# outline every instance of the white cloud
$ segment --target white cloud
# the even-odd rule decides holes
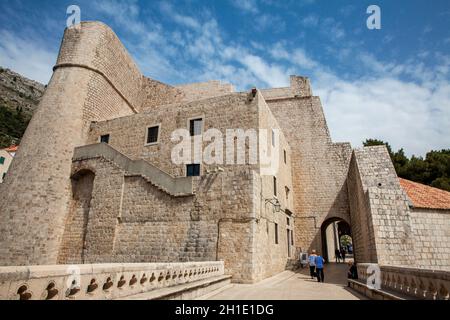
[[[238,9],[243,11],[243,12],[255,14],[259,12],[258,7],[258,6],[255,0],[231,0],[231,4]]]
[[[38,42],[32,37],[20,37],[4,30],[0,30],[0,66],[8,68],[28,78],[47,84],[50,79],[52,74],[52,70],[57,58],[56,53],[50,50],[42,43]]]

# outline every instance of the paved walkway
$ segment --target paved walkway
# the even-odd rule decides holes
[[[325,266],[325,283],[318,283],[316,279],[312,280],[309,276],[309,269],[300,269],[296,272],[290,271],[285,271],[273,277],[264,280],[256,284],[247,285],[245,284],[233,284],[229,286],[222,291],[215,294],[203,297],[203,298],[213,300],[361,300],[365,298],[347,287],[347,264],[331,264]]]

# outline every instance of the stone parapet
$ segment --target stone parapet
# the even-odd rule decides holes
[[[193,282],[224,275],[224,263],[220,261],[211,261],[207,262],[171,263],[99,264],[69,265],[33,266],[11,267],[0,267],[0,300],[98,300],[119,299],[142,293],[148,292],[158,289],[172,287]]]
[[[450,280],[450,272],[446,271],[442,271],[394,266],[379,266],[376,264],[358,263],[358,278],[360,282],[366,283],[369,278],[374,279],[379,276],[381,290],[391,291],[406,296],[417,299],[438,300],[449,300]],[[374,266],[371,270],[379,268],[380,272],[378,275],[369,270],[369,266]]]

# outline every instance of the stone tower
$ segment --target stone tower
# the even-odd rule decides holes
[[[64,227],[71,189],[70,177],[71,161],[75,147],[86,144],[87,134],[91,121],[99,121],[136,113],[142,103],[141,93],[142,75],[113,31],[104,24],[96,22],[84,22],[80,27],[66,29],[53,75],[37,110],[23,138],[20,148],[2,187],[3,191],[0,196],[0,265],[29,265],[56,264]]]

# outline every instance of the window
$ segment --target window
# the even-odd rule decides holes
[[[102,135],[100,138],[100,142],[102,143],[106,143],[108,144],[110,139],[110,135],[108,134],[106,135]]]
[[[275,228],[275,244],[278,244],[279,243],[278,238],[278,224],[276,223],[274,224]]]
[[[276,131],[272,130],[272,146],[275,147],[275,132]]]
[[[196,119],[190,120],[190,135],[193,136],[201,135],[202,133],[202,129],[203,121],[200,117],[199,119]]]
[[[158,143],[159,131],[159,126],[152,126],[154,127],[149,127],[147,130],[147,135],[146,144],[153,144]]]
[[[187,165],[187,176],[189,177],[196,176],[200,176],[200,164],[189,164],[191,165]]]
[[[277,196],[277,178],[275,177],[273,177],[273,184],[274,192],[274,196]]]
[[[287,219],[286,222],[288,227],[290,225],[290,221],[289,217],[285,218]]]
[[[285,149],[284,152],[284,163],[287,164],[287,154]]]
[[[287,187],[285,187],[286,199],[287,200],[289,200],[290,189]]]
[[[0,165],[3,165],[5,162],[5,158],[4,157],[0,157]]]

